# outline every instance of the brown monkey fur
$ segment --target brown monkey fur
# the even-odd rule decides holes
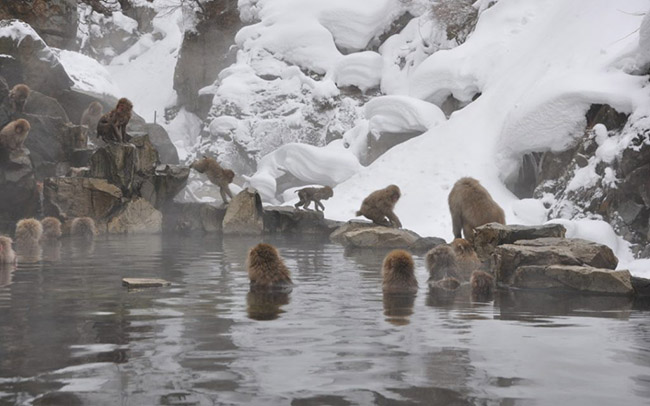
[[[41,220],[43,231],[42,239],[46,241],[54,241],[61,237],[62,233],[61,222],[57,218],[53,217],[46,217]]]
[[[309,187],[300,189],[296,191],[300,200],[295,205],[296,210],[302,205],[304,209],[308,209],[309,204],[313,201],[314,202],[316,211],[324,211],[325,208],[321,202],[321,200],[326,200],[333,196],[333,191],[331,187],[327,186],[321,188]]]
[[[401,192],[398,186],[394,185],[389,185],[388,187],[373,192],[363,200],[360,210],[356,212],[357,216],[364,216],[372,221],[376,224],[389,227],[401,228],[402,225],[399,219],[395,214],[393,210],[395,205],[401,196]]]
[[[470,279],[471,293],[472,300],[479,301],[487,301],[491,300],[494,293],[495,288],[495,284],[494,277],[490,274],[486,272],[478,270],[473,272]]]
[[[418,289],[418,283],[414,273],[414,262],[410,253],[404,250],[393,250],[385,256],[382,266],[382,271],[383,281],[382,288],[385,293],[415,293]]]
[[[84,111],[81,119],[80,124],[82,127],[82,134],[87,135],[90,133],[96,133],[98,123],[101,117],[103,112],[103,108],[102,104],[96,101],[92,101],[89,105]]]
[[[290,276],[290,272],[286,266],[278,251],[274,246],[264,243],[260,243],[254,247],[249,251],[246,264],[250,282],[250,287],[251,291],[281,291],[288,292],[292,290],[292,282]]]
[[[18,84],[13,87],[9,93],[9,97],[11,102],[11,106],[14,113],[22,113],[24,109],[24,104],[30,93],[30,89],[27,85],[23,84]]]
[[[16,225],[15,240],[17,244],[25,244],[36,243],[42,238],[43,232],[43,227],[41,223],[37,220],[33,218],[28,218],[19,220]]]
[[[0,145],[9,151],[13,151],[23,147],[23,144],[31,128],[31,127],[28,121],[24,119],[18,119],[13,121],[12,121],[3,127],[0,131]]]
[[[426,267],[429,272],[429,284],[433,284],[435,282],[443,279],[449,277],[457,279],[459,274],[457,258],[452,247],[446,244],[441,244],[431,249],[426,255],[425,258]]]
[[[72,220],[70,232],[71,236],[79,236],[84,238],[88,240],[93,240],[97,234],[97,230],[93,219],[89,217],[77,217]]]
[[[457,238],[450,244],[454,251],[458,266],[459,276],[463,281],[468,281],[473,271],[479,270],[481,266],[481,262],[478,257],[471,243],[465,239]]]
[[[226,195],[232,199],[233,197],[232,193],[229,188],[228,184],[232,182],[235,175],[232,170],[222,168],[217,161],[212,158],[204,156],[200,159],[195,161],[190,165],[190,169],[193,169],[200,173],[205,173],[210,181],[219,187],[221,197],[224,203],[228,202]]]
[[[452,219],[453,233],[455,238],[461,238],[461,229],[466,240],[472,241],[475,228],[488,223],[495,222],[505,225],[505,215],[503,209],[494,201],[489,193],[476,179],[469,177],[465,177],[458,180],[454,185],[448,197],[448,203]]]
[[[15,264],[16,260],[16,256],[15,252],[12,247],[13,242],[11,238],[6,236],[0,236],[0,264]]]
[[[129,141],[131,137],[126,133],[126,127],[131,118],[133,105],[127,98],[121,98],[114,109],[107,113],[101,116],[97,124],[97,135],[106,142],[111,142],[124,143]]]

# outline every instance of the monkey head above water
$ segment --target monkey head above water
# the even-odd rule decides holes
[[[376,224],[389,227],[402,228],[402,224],[394,212],[395,205],[401,196],[401,192],[398,186],[394,185],[389,185],[388,187],[373,192],[363,200],[360,210],[356,212],[357,216],[364,216],[372,221]]]
[[[16,226],[15,237],[16,243],[20,245],[25,244],[37,243],[42,238],[43,232],[43,228],[41,223],[37,220],[33,218],[28,218],[26,219],[22,219],[17,222]]]
[[[416,293],[418,289],[418,283],[414,273],[414,262],[411,254],[404,250],[393,250],[385,256],[382,266],[382,271],[383,281],[382,288],[385,293]]]
[[[249,251],[246,264],[250,281],[250,287],[251,291],[270,291],[291,292],[293,285],[290,275],[290,272],[286,266],[278,251],[274,246],[264,243],[260,243],[254,247]]]
[[[28,121],[24,119],[19,119],[10,122],[0,130],[0,146],[10,151],[14,151],[23,147],[24,142],[28,135],[31,127]]]
[[[330,186],[326,186],[321,188],[309,187],[297,190],[296,192],[299,198],[299,202],[294,205],[297,210],[302,205],[304,209],[308,209],[309,204],[313,201],[314,202],[316,211],[324,211],[325,208],[321,202],[321,200],[326,200],[333,196],[333,190]]]
[[[15,252],[12,247],[13,240],[9,237],[0,235],[0,265],[12,264],[16,264],[16,256]]]
[[[425,256],[425,261],[426,267],[429,273],[429,278],[428,283],[431,284],[448,277],[454,278],[458,279],[458,264],[456,256],[452,247],[446,244],[441,244],[431,249]]]
[[[231,170],[222,168],[220,164],[214,159],[209,157],[203,156],[202,158],[195,161],[190,165],[190,169],[193,169],[200,173],[206,174],[209,180],[220,188],[220,194],[224,203],[228,203],[227,194],[232,200],[233,196],[228,185],[232,182],[235,176],[234,172]]]
[[[458,267],[458,273],[460,278],[465,281],[468,281],[473,271],[480,269],[481,263],[471,243],[463,238],[456,238],[450,244],[455,254]]]
[[[503,209],[494,201],[489,193],[477,180],[470,177],[465,177],[458,180],[454,185],[448,196],[448,203],[450,212],[452,219],[453,233],[455,238],[461,238],[461,231],[467,241],[472,241],[474,236],[474,229],[485,224],[493,222],[505,224],[505,215]]]
[[[488,301],[492,300],[494,294],[495,286],[495,282],[494,277],[490,274],[486,272],[478,270],[472,273],[470,280],[471,290],[471,294],[472,300],[477,301]]]
[[[94,239],[97,234],[97,231],[95,223],[93,219],[89,217],[77,217],[72,220],[70,234],[73,236],[78,236],[90,241]]]
[[[50,240],[56,240],[62,236],[61,222],[57,218],[53,217],[45,217],[41,222],[43,229],[43,234],[42,239],[46,241]]]

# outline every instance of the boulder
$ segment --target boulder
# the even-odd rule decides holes
[[[518,241],[514,244],[506,244],[498,246],[492,256],[492,265],[495,270],[498,282],[507,285],[512,284],[512,278],[518,267],[531,265],[570,265],[579,266],[586,265],[597,268],[612,269],[616,268],[618,261],[610,248],[604,245],[580,239],[558,238],[541,238],[539,239]]]
[[[77,2],[74,0],[23,0],[19,1],[8,1],[0,3],[0,19],[9,19],[16,18],[26,22],[51,46],[65,49],[69,46],[74,44],[76,39],[78,18],[77,9]]]
[[[363,221],[355,220],[351,220],[341,226],[334,231],[330,235],[330,240],[335,243],[343,244],[344,240],[345,240],[344,235],[350,232],[370,228],[377,227],[374,223]]]
[[[355,230],[342,233],[336,237],[336,240],[346,247],[357,248],[407,248],[416,242],[421,237],[412,231],[381,226],[374,226],[372,227],[362,227]]]
[[[69,129],[68,125],[63,118],[40,115],[25,114],[24,117],[30,124],[31,128],[29,134],[25,140],[24,146],[29,149],[37,179],[42,179],[57,176],[57,164],[66,161],[66,151],[64,147],[64,140],[72,138],[67,132]]]
[[[155,147],[159,154],[160,162],[164,164],[179,164],[179,160],[178,153],[167,132],[161,125],[153,123],[134,123],[129,126],[129,133],[134,136],[139,134],[142,135],[148,135],[150,141]]]
[[[130,196],[133,188],[136,174],[137,159],[138,155],[134,144],[123,144],[111,143],[97,149],[90,159],[90,177],[105,179],[112,184],[118,186],[126,196]]]
[[[136,162],[136,172],[141,175],[145,176],[152,175],[156,169],[157,165],[160,163],[158,151],[150,140],[148,135],[146,135],[133,137],[129,142],[135,146],[138,158]]]
[[[248,235],[255,235],[262,234],[264,229],[263,216],[263,210],[260,196],[256,191],[250,190],[243,190],[231,201],[226,211],[223,221],[223,234]]]
[[[0,227],[2,229],[9,228],[13,229],[13,224],[20,218],[36,216],[40,207],[40,200],[33,168],[30,158],[28,149],[23,148],[10,154],[6,151],[0,149],[0,222],[9,224],[7,227]]]
[[[43,189],[43,216],[52,216],[60,218],[91,217],[97,222],[104,222],[109,215],[120,208],[122,203],[122,193],[120,189],[103,179],[91,178],[66,178],[61,177],[45,179]]]
[[[551,224],[534,226],[514,225],[504,225],[497,223],[490,223],[476,228],[473,244],[476,251],[480,258],[488,258],[494,251],[497,246],[504,244],[510,244],[520,240],[529,240],[548,237],[565,237],[566,229],[560,224]]]
[[[264,207],[264,231],[267,233],[290,233],[321,234],[328,235],[342,224],[341,222],[327,221],[324,217],[324,213],[310,210],[299,210],[289,206],[278,206],[274,207]]]
[[[444,239],[436,237],[421,237],[408,247],[408,250],[413,253],[421,255],[426,254],[430,250],[435,247],[442,244],[446,244],[446,241]]]
[[[149,201],[157,209],[159,209],[169,202],[186,186],[190,171],[188,167],[176,165],[158,165],[155,169],[153,176],[144,180],[140,191],[140,195]]]
[[[108,233],[115,234],[153,234],[162,232],[162,213],[154,208],[151,204],[144,199],[140,198],[127,203],[123,209],[109,220],[107,226]]]
[[[636,295],[640,297],[650,297],[650,279],[632,276],[631,281],[633,287]]]
[[[70,121],[65,110],[55,98],[46,95],[36,90],[32,90],[26,100],[24,107],[24,113],[39,116],[45,116],[54,118],[58,118],[66,122]]]
[[[582,293],[621,295],[630,295],[634,293],[631,281],[631,276],[628,270],[615,270],[596,268],[588,266],[560,265],[531,265],[518,267],[514,273],[510,287],[522,289],[563,290],[578,291]]]
[[[179,203],[171,202],[163,206],[163,232],[174,232],[189,233],[198,232],[203,233],[222,232],[222,222],[226,212],[226,208],[218,208],[206,203]]]

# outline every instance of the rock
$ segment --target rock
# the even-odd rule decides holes
[[[565,227],[560,224],[551,224],[535,226],[513,225],[504,225],[496,223],[491,223],[475,228],[475,236],[473,244],[479,258],[488,258],[494,251],[497,246],[504,244],[511,244],[519,240],[528,240],[547,237],[564,237],[566,232]]]
[[[407,248],[416,242],[421,237],[412,231],[381,226],[374,226],[372,227],[363,227],[350,231],[342,233],[336,236],[336,240],[346,247],[363,248]]]
[[[122,278],[122,285],[131,288],[136,288],[159,287],[170,286],[172,283],[163,279],[153,278]]]
[[[24,145],[30,152],[37,179],[41,179],[56,176],[56,168],[57,164],[67,160],[63,140],[68,138],[66,132],[68,128],[66,121],[64,119],[39,115],[25,115],[25,117],[30,123],[31,128],[28,136],[25,141]]]
[[[132,144],[121,144],[111,143],[97,149],[90,159],[90,177],[105,179],[112,184],[118,186],[123,193],[127,196],[131,195],[136,174],[137,154],[136,147]]]
[[[66,49],[69,46],[75,43],[77,32],[77,2],[73,0],[23,0],[19,1],[10,1],[2,2],[0,6],[0,19],[17,19],[27,22],[40,35],[47,44],[54,47]]]
[[[53,118],[58,118],[66,123],[70,121],[65,110],[55,98],[46,95],[36,90],[32,90],[26,100],[24,108],[24,113],[39,116],[45,116]]]
[[[601,269],[588,266],[556,265],[531,265],[518,267],[512,278],[512,282],[510,286],[514,288],[525,289],[571,290],[586,293],[620,295],[630,295],[634,292],[629,271],[625,270],[618,271],[607,269]]]
[[[408,247],[408,250],[413,253],[422,255],[427,253],[431,249],[437,246],[442,244],[446,244],[446,241],[444,239],[436,237],[421,237]]]
[[[203,233],[222,232],[222,223],[226,212],[226,208],[218,208],[206,203],[178,203],[172,202],[163,206],[163,232],[186,233],[201,232]]]
[[[91,178],[49,178],[44,180],[43,193],[43,216],[52,216],[60,218],[91,217],[97,222],[105,222],[107,217],[113,212],[120,208],[122,203],[122,193],[120,189],[103,179]]]
[[[149,136],[149,139],[156,149],[158,151],[160,162],[164,164],[179,164],[179,160],[178,153],[167,132],[163,127],[158,124],[152,123],[135,123],[129,127],[130,135],[136,135],[136,133],[141,133]]]
[[[316,234],[324,234],[328,236],[333,231],[341,225],[342,222],[326,221],[324,217],[324,213],[310,210],[299,210],[289,206],[278,206],[274,207],[268,207],[264,208],[264,231],[267,233],[293,233]]]
[[[643,278],[634,276],[631,277],[631,282],[634,289],[635,295],[642,297],[650,297],[650,279]]]
[[[191,170],[187,167],[176,165],[158,165],[155,170],[153,177],[144,180],[140,191],[140,195],[149,201],[157,209],[159,209],[172,200],[186,185]]]
[[[115,234],[153,234],[162,232],[162,213],[154,208],[151,204],[144,199],[140,198],[127,203],[119,213],[110,219],[107,225],[108,233]]]
[[[530,265],[570,265],[579,266],[586,265],[597,268],[612,269],[616,268],[618,261],[610,248],[604,245],[580,239],[558,238],[542,238],[538,239],[518,241],[514,244],[506,244],[498,246],[493,253],[492,259],[498,282],[507,285],[512,284],[512,277],[518,267]]]
[[[223,234],[248,235],[255,235],[262,234],[264,229],[263,216],[263,210],[260,196],[256,191],[243,190],[230,202],[226,211],[223,222]]]
[[[368,228],[371,228],[377,226],[373,223],[364,221],[355,220],[351,220],[341,226],[334,231],[330,235],[330,241],[336,243],[343,244],[345,239],[344,235],[350,232]]]
[[[37,215],[40,205],[40,200],[33,168],[28,149],[23,148],[10,154],[3,150],[0,150],[0,222],[5,222],[13,225],[16,220],[26,217],[32,217]]]
[[[90,159],[96,150],[89,148],[77,148],[72,151],[71,159],[70,163],[72,167],[88,167],[90,163]]]
[[[136,172],[141,175],[145,176],[153,174],[157,166],[160,162],[158,152],[150,140],[148,134],[143,136],[136,136],[131,139],[130,143],[136,146],[136,148],[138,159],[136,163]]]

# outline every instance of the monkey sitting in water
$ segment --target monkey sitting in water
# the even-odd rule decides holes
[[[0,236],[0,266],[8,264],[16,264],[16,256],[15,252],[12,247],[13,242],[11,238],[6,236]]]
[[[426,268],[429,272],[429,278],[428,282],[431,286],[436,282],[448,278],[452,278],[458,280],[458,265],[455,253],[452,247],[446,244],[442,244],[433,248],[426,254],[425,259]],[[447,285],[451,286],[450,280]]]
[[[457,264],[458,276],[462,281],[468,281],[472,273],[473,272],[480,269],[481,263],[473,247],[469,241],[461,238],[456,238],[450,243],[455,255]]]
[[[95,236],[97,235],[97,231],[95,223],[93,219],[89,217],[78,217],[74,218],[71,224],[71,230],[70,234],[73,236],[78,236],[90,241],[94,240]]]
[[[487,223],[494,222],[505,224],[505,215],[503,209],[494,201],[489,193],[477,180],[470,177],[465,177],[458,180],[454,185],[448,196],[448,203],[452,219],[453,233],[455,238],[461,238],[461,230],[465,239],[471,242],[474,237],[474,229]]]
[[[133,105],[127,98],[121,98],[114,109],[100,117],[100,118],[97,124],[97,136],[106,142],[127,143],[131,138],[126,131],[126,127],[131,118]]]
[[[416,293],[418,289],[418,283],[414,273],[414,262],[410,253],[403,250],[392,250],[385,258],[382,265],[382,273],[383,279],[382,288],[385,293]]]
[[[57,218],[53,217],[45,217],[41,222],[43,230],[42,241],[54,241],[59,239],[62,235],[61,222]]]
[[[471,296],[473,301],[487,301],[492,300],[494,293],[495,288],[495,284],[494,277],[490,274],[486,272],[478,270],[472,273],[470,280],[471,290]]]
[[[250,287],[251,291],[278,291],[287,293],[291,291],[293,286],[289,271],[276,248],[269,244],[261,243],[250,249],[247,259],[247,268],[250,281]]]
[[[26,219],[21,219],[16,225],[15,240],[17,245],[38,244],[43,234],[43,228],[41,223],[37,220],[33,218],[28,218]]]
[[[309,187],[300,189],[295,192],[297,193],[299,198],[299,202],[294,205],[297,210],[301,205],[305,209],[309,210],[308,208],[309,204],[313,201],[314,202],[316,211],[324,211],[325,208],[321,202],[321,200],[326,200],[333,196],[333,192],[332,187],[326,186],[321,188]]]
[[[232,199],[233,197],[228,185],[233,181],[235,175],[232,170],[222,168],[217,161],[209,157],[204,156],[200,159],[195,161],[190,165],[190,169],[193,169],[200,173],[205,173],[210,181],[219,187],[221,197],[224,203],[228,203],[226,195]]]
[[[356,212],[357,216],[364,216],[372,221],[376,224],[389,227],[402,228],[402,224],[394,212],[394,207],[401,196],[401,192],[398,186],[394,185],[389,185],[388,187],[373,192],[363,200],[360,210]]]

